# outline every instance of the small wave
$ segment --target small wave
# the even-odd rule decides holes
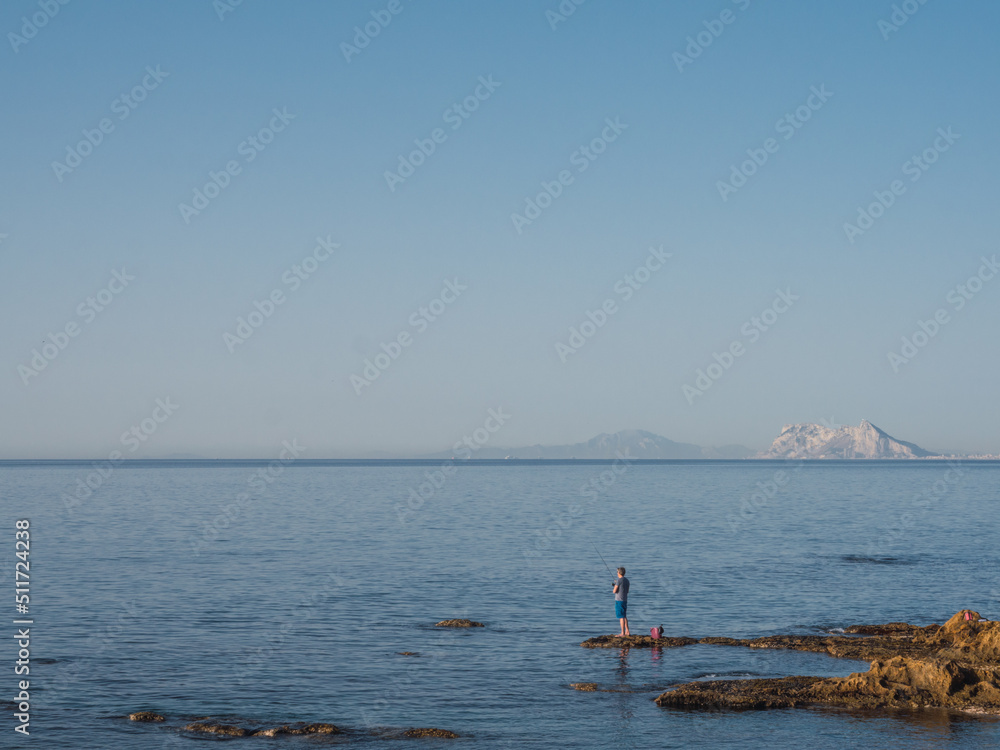
[[[736,679],[751,679],[764,676],[760,673],[744,671],[730,671],[728,672],[716,672],[702,673],[695,675],[694,680],[713,680]]]
[[[885,556],[844,555],[839,558],[842,562],[854,564],[893,565],[914,565],[914,561],[904,558]]]

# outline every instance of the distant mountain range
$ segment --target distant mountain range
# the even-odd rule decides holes
[[[626,430],[610,434],[603,433],[585,442],[567,445],[544,446],[538,445],[516,448],[494,448],[486,445],[473,454],[473,458],[566,459],[614,459],[620,454],[629,458],[642,459],[691,459],[722,458],[735,459],[750,457],[754,452],[745,446],[735,445],[707,448],[693,444],[676,442],[665,437],[641,430]],[[452,454],[447,452],[432,454],[436,458],[449,458]]]
[[[785,425],[767,450],[757,452],[742,445],[726,445],[719,447],[704,447],[689,443],[677,442],[651,432],[640,430],[626,430],[614,433],[603,433],[585,442],[565,445],[535,445],[516,448],[484,445],[470,456],[476,459],[614,459],[621,455],[631,459],[785,459],[923,459],[960,458],[968,460],[1000,460],[998,455],[978,454],[958,456],[935,453],[914,444],[897,439],[866,420],[856,426],[824,425],[807,423]],[[356,457],[374,460],[407,458],[434,459],[464,458],[467,451],[457,455],[450,450],[414,456],[383,452],[371,452]],[[165,457],[174,460],[203,459],[198,454],[175,453]]]
[[[703,447],[693,444],[676,442],[662,436],[642,430],[626,430],[610,434],[603,433],[586,442],[551,446],[536,445],[517,448],[484,446],[471,457],[487,459],[507,458],[532,459],[613,459],[620,454],[633,459],[898,459],[943,458],[941,454],[926,450],[912,443],[898,440],[866,420],[862,420],[858,426],[827,426],[809,423],[786,425],[768,449],[758,452],[741,445],[728,445],[720,447]],[[452,458],[455,454],[441,451],[425,458]],[[979,455],[973,458],[998,458],[993,456]]]

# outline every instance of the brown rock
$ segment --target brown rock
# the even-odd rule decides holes
[[[746,645],[746,642],[741,640],[727,637],[707,637],[698,640],[699,644],[721,645],[736,646],[741,646]]]
[[[882,635],[903,634],[912,635],[919,631],[927,630],[929,628],[923,628],[905,623],[890,623],[881,625],[855,625],[845,628],[845,632],[849,634],[868,635]],[[933,625],[928,627],[936,631],[939,626]]]
[[[261,736],[272,737],[283,735],[340,734],[342,730],[334,725],[327,723],[312,723],[303,725],[284,725],[276,727],[256,730],[249,732],[248,736]]]
[[[709,681],[689,683],[660,695],[654,700],[659,706],[690,709],[712,709],[755,710],[775,708],[789,708],[811,704],[813,700],[810,688],[822,679],[815,677],[790,677],[779,679]]]
[[[457,738],[460,736],[452,731],[435,728],[412,728],[404,731],[402,736],[410,738]]]
[[[486,626],[482,623],[465,619],[450,619],[441,621],[435,624],[436,627],[470,628],[471,627],[484,627]]]
[[[274,737],[283,734],[295,734],[300,733],[287,726],[280,726],[271,728],[255,730],[255,731],[249,733],[249,736],[255,736]]]
[[[128,718],[132,721],[143,722],[160,722],[165,721],[165,717],[150,711],[143,711],[130,714]]]
[[[587,682],[589,683],[571,683],[570,686],[576,690],[586,692],[592,692],[597,691],[597,683]]]
[[[304,734],[338,734],[343,731],[336,726],[328,723],[312,723],[301,727],[301,732]]]
[[[233,725],[219,724],[215,724],[204,722],[195,722],[185,726],[184,729],[190,731],[209,733],[240,737],[249,736],[251,732],[243,728]]]

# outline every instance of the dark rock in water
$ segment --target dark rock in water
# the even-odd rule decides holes
[[[258,725],[247,728],[236,725],[216,722],[210,715],[195,719],[182,728],[187,731],[236,737],[274,737],[282,735],[325,735],[338,734],[343,731],[336,726],[328,723],[305,723],[301,722],[271,727],[261,727],[258,722],[250,722]],[[166,720],[164,716],[148,711],[131,713],[128,718],[133,721],[146,722],[162,722]]]
[[[452,731],[435,728],[412,728],[404,731],[402,736],[410,738],[457,738],[460,736]]]
[[[655,701],[661,706],[694,709],[758,709],[824,705],[864,709],[936,707],[1000,714],[1000,622],[982,622],[978,613],[963,609],[941,626],[918,627],[903,623],[853,627],[848,630],[862,637],[777,636],[755,639],[703,639],[699,642],[762,648],[781,648],[826,653],[837,658],[871,660],[871,669],[841,678],[795,677],[780,679],[733,680],[689,683],[661,694]]]
[[[337,726],[327,723],[319,723],[284,725],[273,727],[250,729],[228,724],[212,723],[205,721],[200,721],[186,725],[184,729],[190,731],[218,734],[239,737],[273,737],[286,735],[340,734],[341,730]]]
[[[780,679],[730,680],[689,683],[674,690],[663,693],[655,700],[659,706],[689,709],[712,709],[725,708],[735,710],[756,710],[772,708],[789,708],[810,704],[813,699],[808,689],[822,679],[817,677],[789,677]]]
[[[195,722],[185,726],[184,729],[190,731],[225,735],[239,737],[248,736],[252,734],[249,730],[234,725],[220,724],[215,724],[204,722]]]
[[[662,648],[669,648],[690,645],[700,642],[696,639],[684,637],[666,637],[655,639],[647,635],[633,635],[627,636],[605,635],[588,639],[580,645],[586,648],[651,648],[655,647]]]
[[[571,683],[570,686],[576,690],[586,692],[592,692],[597,691],[597,683],[591,683]]]
[[[337,734],[342,733],[340,729],[334,725],[327,723],[312,723],[301,727],[300,734]]]
[[[402,652],[395,652],[399,655],[407,656],[418,657],[421,655],[419,652],[415,652],[406,651]]]
[[[132,721],[143,722],[160,722],[165,721],[165,717],[150,711],[143,711],[130,714],[128,718]]]
[[[249,733],[249,736],[257,736],[274,737],[283,734],[291,734],[290,727],[285,726],[276,727],[256,730]]]
[[[484,627],[486,626],[482,623],[465,619],[450,619],[441,621],[435,624],[436,627],[470,628],[471,627]]]

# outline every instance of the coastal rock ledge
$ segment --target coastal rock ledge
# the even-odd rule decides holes
[[[841,678],[795,676],[778,679],[752,679],[684,683],[656,697],[658,706],[672,708],[751,710],[827,705],[866,709],[897,708],[947,708],[1000,715],[1000,622],[981,621],[979,613],[963,609],[941,626],[918,627],[904,623],[870,626],[855,626],[845,630],[853,636],[775,636],[757,639],[708,638],[702,639],[658,639],[635,637],[626,640],[603,636],[580,644],[586,647],[666,647],[702,643],[750,647],[788,649],[826,653],[834,657],[871,660],[871,670]]]

